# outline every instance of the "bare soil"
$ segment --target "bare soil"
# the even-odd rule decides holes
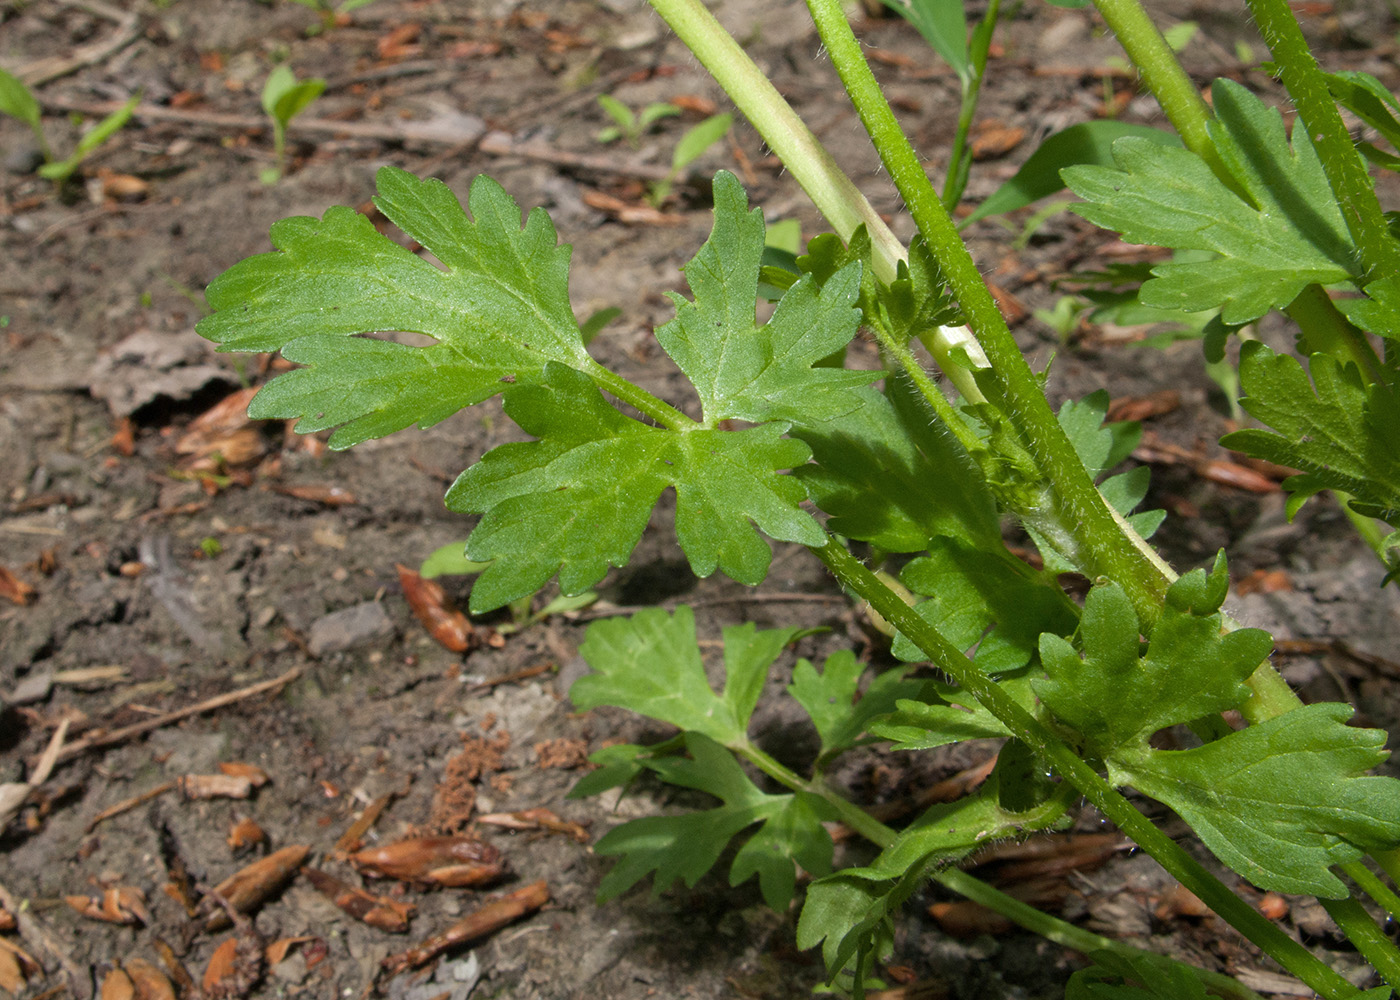
[[[652,788],[622,800],[565,801],[586,753],[611,742],[662,739],[665,731],[620,712],[575,713],[567,699],[589,611],[549,619],[463,657],[438,645],[408,609],[396,569],[466,535],[471,525],[441,506],[450,477],[517,432],[491,404],[339,454],[265,423],[216,440],[230,464],[198,463],[175,447],[196,417],[240,387],[267,379],[270,359],[216,355],[194,332],[206,283],[242,257],[269,249],[267,229],[278,218],[368,202],[379,165],[435,174],[463,197],[473,176],[489,172],[525,206],[545,205],[574,251],[571,293],[580,317],[614,305],[623,313],[595,342],[599,356],[642,384],[682,401],[674,370],[651,336],[711,222],[703,184],[683,184],[660,221],[629,224],[599,206],[599,192],[635,206],[682,131],[723,96],[653,14],[630,0],[377,1],[318,34],[316,13],[297,4],[189,0],[121,5],[35,0],[0,7],[0,64],[20,74],[78,54],[77,66],[39,87],[49,143],[65,152],[79,133],[67,114],[141,93],[147,107],[61,191],[31,174],[33,139],[21,123],[0,118],[0,337],[0,564],[35,590],[28,604],[0,604],[0,783],[21,781],[63,720],[76,741],[296,671],[283,687],[63,760],[0,836],[0,883],[50,935],[12,937],[43,963],[22,995],[88,995],[116,961],[156,957],[163,940],[198,979],[227,932],[208,932],[163,890],[178,859],[198,886],[214,886],[262,851],[307,844],[313,864],[354,882],[331,849],[369,802],[394,796],[364,842],[385,843],[407,832],[475,830],[506,858],[504,880],[484,890],[370,887],[417,906],[408,934],[394,935],[350,918],[301,877],[258,909],[253,930],[265,940],[308,938],[248,982],[224,981],[228,995],[554,998],[803,997],[823,978],[818,960],[794,948],[795,915],[768,912],[752,884],[730,889],[718,874],[656,897],[639,890],[601,908],[593,897],[610,863],[570,836],[475,825],[481,815],[545,807],[596,839],[621,820],[684,803]],[[1059,299],[1055,278],[1124,252],[1111,236],[1060,213],[1015,251],[1019,223],[974,225],[971,242],[1038,366],[1051,359],[1057,399],[1106,388],[1116,401],[1175,389],[1179,404],[1147,425],[1176,455],[1156,464],[1151,502],[1171,512],[1158,541],[1182,570],[1227,547],[1237,579],[1249,581],[1236,613],[1284,638],[1344,642],[1348,648],[1279,660],[1306,698],[1353,700],[1360,721],[1394,729],[1400,603],[1337,509],[1317,502],[1290,525],[1277,488],[1251,493],[1203,476],[1227,412],[1193,342],[1153,350],[1129,332],[1081,327],[1062,337],[1034,315]],[[1027,3],[1002,28],[981,111],[989,153],[974,169],[968,203],[985,198],[1050,131],[1102,114],[1106,95],[1127,120],[1158,122],[1154,104],[1113,68],[1118,49],[1092,14]],[[692,580],[662,508],[629,567],[608,578],[602,607],[695,603],[704,637],[734,622],[828,626],[796,650],[810,659],[853,645],[878,668],[889,661],[806,551],[779,549],[768,581],[754,594],[723,579]],[[925,911],[943,897],[929,888],[909,906],[886,979],[907,997],[1055,997],[1084,958],[1023,933],[978,924],[953,937]],[[1263,993],[1302,993],[1216,920],[1185,914],[1150,860],[1123,850],[1103,868],[1071,874],[1061,894],[1067,917],[1243,977]],[[728,0],[717,11],[904,237],[913,232],[818,47],[800,2]],[[902,21],[872,18],[858,26],[893,101],[939,177],[956,116],[956,83]],[[1397,86],[1394,15],[1381,0],[1307,5],[1306,22],[1332,68],[1364,69]],[[382,976],[380,961],[451,925],[490,896],[542,879],[552,901],[541,911],[415,975]],[[1264,49],[1235,5],[1172,2],[1160,14],[1201,24],[1185,55],[1201,84],[1222,73],[1276,93],[1236,43]],[[996,748],[974,744],[917,758],[862,755],[843,770],[856,799],[874,804],[907,796],[987,759]],[[698,171],[735,170],[771,219],[800,219],[805,238],[823,230],[818,216],[744,123]],[[258,100],[268,70],[288,56],[297,73],[330,81],[306,117],[335,125],[292,125],[288,175],[272,186],[257,177],[272,161]],[[246,799],[189,800],[172,791],[91,826],[100,811],[183,775],[213,773],[222,761],[258,765],[272,779]],[[634,150],[598,144],[600,92],[637,106],[684,96],[697,111],[665,121]],[[141,888],[151,914],[144,926],[83,918],[62,900],[115,884]],[[1281,923],[1347,972],[1361,967],[1315,904],[1295,899]],[[799,765],[812,736],[776,698],[756,723],[772,750]],[[226,838],[242,816],[266,831],[266,844],[237,856]],[[72,670],[121,668],[75,683]],[[463,606],[470,582],[444,581]]]

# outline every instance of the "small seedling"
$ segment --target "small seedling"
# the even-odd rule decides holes
[[[654,206],[659,207],[670,195],[674,182],[689,165],[701,157],[709,148],[722,139],[732,125],[733,116],[729,113],[721,113],[707,118],[691,128],[682,136],[673,153],[671,168],[666,178],[653,184],[649,190],[647,200]]]
[[[261,171],[260,178],[264,184],[275,184],[285,171],[285,148],[286,130],[292,119],[303,111],[325,91],[326,81],[320,78],[297,80],[290,67],[284,64],[278,66],[269,76],[262,93],[262,106],[273,122],[275,165]]]
[[[308,36],[319,34],[348,21],[348,15],[361,8],[369,5],[375,0],[346,0],[334,5],[323,0],[292,0],[298,4],[316,12],[320,19],[320,24],[307,29]]]
[[[45,161],[38,169],[39,175],[60,185],[74,173],[83,161],[129,121],[140,100],[139,95],[133,97],[122,107],[106,117],[80,138],[72,154],[61,160],[55,159],[43,133],[41,121],[41,109],[34,95],[24,83],[4,70],[0,70],[0,111],[28,124],[34,134]]]
[[[601,143],[610,143],[623,138],[634,149],[639,147],[641,138],[655,123],[663,118],[679,115],[682,109],[668,102],[653,102],[635,113],[623,103],[610,95],[604,94],[598,97],[598,102],[615,124],[599,131],[595,139]]]

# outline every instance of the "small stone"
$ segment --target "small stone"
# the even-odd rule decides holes
[[[396,628],[380,603],[371,601],[348,607],[324,616],[311,626],[307,644],[314,656],[319,657],[329,653],[340,652],[366,645],[393,635]]]
[[[44,162],[43,152],[36,146],[22,144],[13,149],[4,158],[4,169],[14,175],[28,175],[34,173]]]
[[[41,670],[30,674],[16,684],[8,699],[10,704],[19,705],[24,705],[45,700],[49,695],[54,682],[52,670]]]

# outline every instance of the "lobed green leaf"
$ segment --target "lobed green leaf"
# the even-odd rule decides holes
[[[820,673],[811,662],[801,658],[794,667],[792,683],[786,688],[811,717],[821,741],[818,769],[834,755],[859,744],[872,721],[894,712],[904,699],[916,698],[925,686],[925,682],[906,679],[907,668],[888,669],[874,677],[863,692],[859,692],[859,681],[866,668],[850,650],[841,650],[829,657]]]
[[[215,312],[198,323],[197,330],[227,351],[283,351],[285,358],[308,366],[278,377],[258,394],[249,412],[260,418],[297,419],[300,433],[339,427],[329,442],[338,449],[415,424],[425,428],[516,383],[537,381],[549,361],[584,371],[593,369],[569,304],[567,282],[570,248],[559,246],[553,225],[542,210],[532,210],[522,231],[519,205],[494,181],[477,176],[469,193],[470,221],[450,189],[437,180],[421,181],[399,168],[385,167],[377,174],[379,210],[439,260],[438,267],[378,233],[368,219],[345,207],[331,208],[320,220],[305,217],[280,220],[270,230],[276,252],[250,257],[218,276],[205,293]],[[400,332],[426,334],[437,342],[422,348],[357,336]]]
[[[773,538],[809,545],[822,545],[827,535],[799,505],[806,495],[797,479],[777,473],[804,463],[810,451],[802,442],[782,437],[784,424],[767,424],[734,433],[702,428],[679,431],[652,426],[623,415],[605,400],[586,375],[552,362],[542,370],[546,384],[515,386],[505,394],[505,412],[538,441],[501,445],[460,476],[447,493],[446,505],[456,512],[485,514],[467,543],[470,560],[496,562],[481,575],[470,597],[473,610],[489,610],[536,591],[556,572],[565,595],[589,589],[613,566],[625,566],[664,488],[676,489],[676,534],[695,574],[704,578],[719,568],[736,581],[755,586],[765,576],[772,552],[750,522]]]
[[[610,900],[653,874],[653,893],[658,895],[679,880],[691,888],[713,867],[731,840],[753,824],[763,824],[739,849],[730,870],[730,885],[737,885],[757,875],[766,903],[776,911],[785,911],[795,892],[797,864],[819,876],[831,871],[833,844],[822,823],[835,817],[820,798],[805,794],[767,795],[755,786],[732,755],[720,745],[699,733],[687,733],[683,740],[689,756],[636,758],[669,784],[701,790],[722,800],[719,807],[674,815],[645,817],[622,824],[601,838],[595,846],[595,853],[620,858],[599,885],[599,902]]]
[[[1255,320],[1270,309],[1285,307],[1310,283],[1330,284],[1359,277],[1357,256],[1342,214],[1305,130],[1296,130],[1290,147],[1280,115],[1238,84],[1220,79],[1211,90],[1217,118],[1209,127],[1221,158],[1252,204],[1228,189],[1197,154],[1126,136],[1113,144],[1116,169],[1084,166],[1064,170],[1065,182],[1087,202],[1074,210],[1095,224],[1118,231],[1130,242],[1216,252],[1217,258],[1199,263],[1177,262],[1157,266],[1139,294],[1144,304],[1190,312],[1220,306],[1224,323],[1234,326]]]
[[[1197,613],[1190,606],[1201,587],[1196,577],[1184,577],[1172,586],[1178,598],[1171,597],[1144,653],[1140,651],[1140,623],[1125,592],[1114,582],[1095,587],[1086,598],[1080,629],[1084,653],[1083,660],[1067,640],[1048,632],[1040,637],[1040,657],[1049,677],[1032,683],[1037,694],[1055,716],[1078,732],[1089,755],[1107,760],[1126,748],[1144,748],[1155,731],[1238,706],[1250,693],[1244,682],[1272,650],[1272,638],[1260,629],[1240,629],[1221,636],[1222,618],[1209,606]]]
[[[697,388],[707,428],[729,418],[759,423],[778,419],[806,424],[823,421],[858,409],[866,397],[859,391],[882,373],[813,367],[816,362],[845,347],[854,335],[861,316],[855,306],[861,282],[861,265],[850,264],[823,284],[806,276],[786,291],[773,316],[761,327],[755,322],[759,278],[765,243],[761,210],[748,210],[744,189],[730,173],[720,172],[714,179],[714,226],[710,237],[684,269],[694,302],[672,293],[677,316],[656,331],[657,340]]]
[[[1400,841],[1400,780],[1364,774],[1386,758],[1384,731],[1347,727],[1353,708],[1340,702],[1308,705],[1189,751],[1156,751],[1140,747],[1111,761],[1110,777],[1168,805],[1186,820],[1216,856],[1255,885],[1271,890],[1340,899],[1349,893],[1328,867],[1356,860],[1371,851],[1392,850]]]
[[[1400,395],[1382,383],[1367,385],[1354,366],[1344,366],[1329,355],[1314,354],[1309,361],[1311,383],[1299,362],[1285,355],[1277,355],[1258,342],[1248,342],[1241,351],[1240,378],[1245,395],[1241,406],[1272,430],[1247,429],[1224,436],[1223,445],[1303,472],[1285,481],[1284,487],[1293,492],[1289,507],[1290,516],[1308,497],[1323,489],[1339,490],[1352,495],[1351,506],[1364,513],[1400,525],[1400,454],[1393,445],[1400,437]]]
[[[629,618],[606,619],[592,625],[580,650],[593,672],[578,679],[569,690],[570,697],[580,710],[606,705],[621,707],[731,746],[745,741],[748,724],[769,669],[781,650],[804,632],[799,628],[758,631],[753,624],[728,627],[723,632],[725,676],[723,693],[718,696],[710,686],[697,644],[693,610],[681,605],[672,616],[660,608],[646,609]]]

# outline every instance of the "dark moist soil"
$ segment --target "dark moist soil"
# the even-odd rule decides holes
[[[752,883],[731,890],[718,875],[655,897],[639,890],[601,908],[593,900],[609,862],[570,837],[472,825],[483,814],[545,807],[596,839],[618,823],[683,801],[653,788],[622,800],[566,801],[585,754],[612,742],[664,739],[665,731],[616,710],[576,714],[566,699],[588,616],[555,617],[462,657],[437,644],[409,610],[395,569],[465,536],[471,525],[441,506],[450,477],[516,432],[492,404],[340,454],[267,423],[213,439],[231,467],[176,450],[192,420],[241,386],[265,381],[270,359],[215,355],[193,332],[206,283],[242,257],[268,249],[267,228],[280,217],[366,204],[381,164],[437,175],[463,196],[475,174],[492,174],[525,206],[545,205],[574,251],[571,290],[578,315],[620,307],[595,352],[629,377],[681,403],[687,398],[652,335],[711,221],[703,184],[682,184],[661,220],[627,225],[597,195],[640,205],[638,173],[665,166],[678,135],[723,96],[653,14],[631,0],[538,4],[377,1],[318,35],[316,13],[296,4],[194,0],[129,7],[37,0],[0,9],[0,63],[21,74],[87,53],[76,69],[40,86],[49,143],[66,152],[78,134],[67,113],[140,94],[166,116],[141,116],[98,152],[61,193],[25,171],[35,150],[23,125],[0,119],[0,323],[0,564],[35,589],[29,604],[0,603],[0,783],[21,781],[61,720],[76,740],[298,670],[285,687],[64,760],[4,831],[1,884],[44,928],[75,974],[66,988],[85,996],[115,962],[156,958],[163,940],[198,979],[227,932],[204,932],[163,889],[179,862],[198,885],[213,886],[263,851],[306,844],[313,864],[354,882],[332,846],[371,801],[396,794],[365,840],[475,828],[507,859],[500,892],[546,880],[548,907],[416,976],[375,977],[382,959],[450,926],[485,898],[475,890],[383,889],[417,907],[409,933],[396,936],[349,918],[300,877],[258,910],[254,930],[265,940],[307,936],[253,985],[225,979],[228,995],[358,997],[376,987],[394,997],[802,997],[823,978],[817,959],[794,948],[794,915],[766,911]],[[1335,652],[1279,660],[1306,698],[1354,700],[1365,724],[1397,724],[1394,653],[1400,605],[1336,508],[1317,502],[1289,525],[1280,493],[1243,491],[1201,475],[1227,420],[1193,342],[1151,350],[1137,332],[1081,326],[1061,337],[1034,314],[1057,303],[1056,277],[1140,252],[1059,213],[1013,251],[1022,220],[973,226],[972,245],[1037,366],[1055,356],[1051,386],[1057,399],[1106,388],[1116,401],[1174,389],[1179,404],[1146,426],[1177,458],[1155,465],[1151,502],[1170,511],[1158,541],[1182,570],[1226,547],[1245,590],[1236,614],[1285,638],[1341,640],[1371,660]],[[981,111],[988,156],[974,168],[968,202],[987,196],[1049,132],[1102,114],[1106,96],[1125,120],[1157,122],[1154,104],[1112,68],[1119,52],[1093,15],[1029,3],[1002,28]],[[662,507],[628,567],[610,576],[602,593],[612,606],[694,603],[704,638],[733,622],[828,627],[796,648],[809,659],[852,645],[878,669],[889,662],[809,554],[783,546],[760,590],[690,577]],[[928,888],[909,905],[885,979],[911,997],[1055,997],[1083,958],[1031,935],[973,923],[952,937],[926,911],[945,897]],[[1305,993],[1213,918],[1189,915],[1150,859],[1129,852],[1057,883],[1068,918],[1240,976],[1263,993]],[[718,13],[905,238],[913,228],[883,177],[798,2],[725,2]],[[953,130],[956,85],[902,21],[869,19],[858,27],[890,96],[937,176]],[[1309,5],[1305,22],[1332,67],[1368,70],[1395,87],[1395,21],[1382,1]],[[1158,15],[1201,23],[1185,54],[1200,83],[1226,73],[1276,96],[1266,75],[1239,62],[1264,50],[1236,5],[1173,3]],[[258,101],[269,68],[289,56],[297,72],[330,81],[307,117],[344,122],[344,131],[293,126],[288,175],[271,187],[258,179],[272,159]],[[995,747],[971,744],[919,757],[859,756],[841,771],[859,802],[896,801],[988,759]],[[797,218],[808,237],[823,227],[809,204],[744,123],[697,167],[735,170],[770,219]],[[185,774],[209,775],[223,762],[256,764],[272,779],[245,800],[158,797],[88,828],[100,811]],[[597,144],[600,92],[635,106],[684,96],[692,110],[645,136],[638,151]],[[81,917],[62,900],[111,884],[143,890],[151,922],[124,927]],[[1281,924],[1365,986],[1364,974],[1316,904],[1293,899]],[[776,698],[755,723],[767,746],[800,767],[812,733]],[[48,970],[31,975],[26,996],[63,986],[63,972],[32,931],[20,940]],[[264,847],[236,856],[225,838],[243,816],[267,832]],[[785,656],[770,687],[778,693],[794,658]],[[840,849],[848,864],[869,856],[854,842]],[[468,584],[447,581],[448,595],[464,603]],[[78,683],[69,671],[119,668]],[[546,664],[535,676],[480,686]]]

